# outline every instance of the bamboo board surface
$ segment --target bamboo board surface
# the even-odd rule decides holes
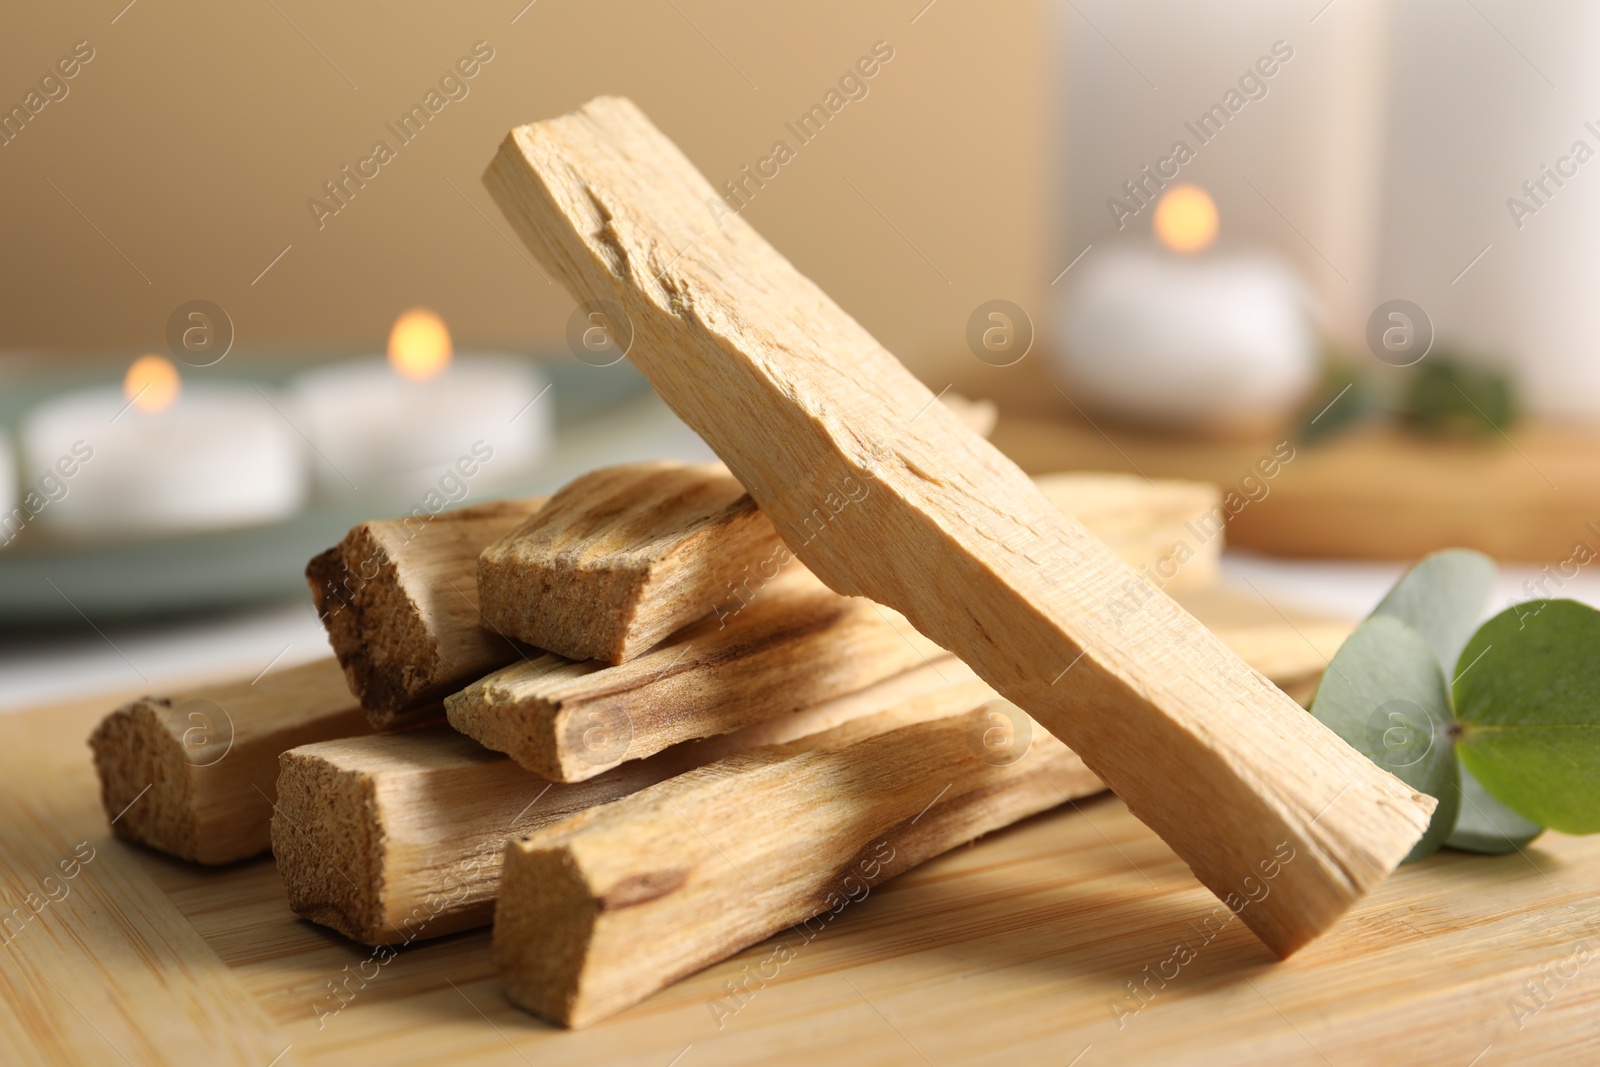
[[[0,886],[8,910],[63,883],[71,891],[14,934],[0,959],[0,1063],[417,1064],[638,1064],[658,1067],[787,1062],[968,1064],[1409,1063],[1474,1064],[1595,1062],[1600,1056],[1600,839],[1547,834],[1519,855],[1479,858],[1446,851],[1400,870],[1323,938],[1281,964],[1235,918],[1206,941],[1206,920],[1217,906],[1174,854],[1109,795],[1041,815],[918,868],[846,908],[734,1014],[710,1008],[730,1004],[727,984],[762,971],[782,936],[748,950],[585,1032],[559,1031],[509,1006],[499,989],[486,929],[405,948],[336,1014],[328,984],[360,970],[370,951],[293,916],[270,858],[207,871],[110,838],[83,740],[103,713],[127,694],[0,718],[0,791],[7,819],[0,835]],[[1544,980],[1550,992],[1538,1013],[1513,1017],[1514,997],[1532,1007],[1523,983]],[[85,840],[95,853],[64,883],[56,864]],[[1149,969],[1175,976],[1138,1002],[1127,989]]]
[[[1296,557],[1410,560],[1443,547],[1472,547],[1501,560],[1553,564],[1568,558],[1579,540],[1600,548],[1600,427],[1526,422],[1501,435],[1464,442],[1429,440],[1385,426],[1354,429],[1310,445],[1294,444],[1294,458],[1262,480],[1256,464],[1273,456],[1279,437],[1257,442],[1209,442],[1161,436],[1104,422],[1002,418],[991,436],[992,443],[1030,474],[1085,470],[1143,473],[1146,477],[1206,480],[1250,500],[1227,523],[1228,544]]]

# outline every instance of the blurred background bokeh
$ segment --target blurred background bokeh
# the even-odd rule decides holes
[[[49,626],[108,627],[289,598],[304,623],[298,566],[357,520],[546,489],[603,461],[709,453],[658,404],[626,362],[585,347],[591,324],[520,246],[478,180],[505,131],[611,93],[632,96],[754,226],[935,389],[998,403],[996,443],[1029,469],[1105,469],[1233,483],[1293,441],[1300,459],[1229,522],[1231,542],[1276,555],[1398,561],[1443,544],[1469,544],[1533,566],[1560,559],[1599,514],[1597,318],[1600,127],[1586,54],[1600,14],[1572,0],[1527,9],[1505,0],[854,2],[760,5],[709,0],[510,0],[466,4],[251,2],[216,6],[113,1],[14,6],[0,16],[0,242],[0,616],[15,671],[53,656]]]

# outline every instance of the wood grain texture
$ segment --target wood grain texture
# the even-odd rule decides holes
[[[1228,536],[1232,544],[1282,556],[1406,561],[1449,546],[1474,548],[1501,560],[1551,564],[1568,558],[1578,540],[1600,546],[1600,535],[1590,528],[1600,514],[1600,433],[1593,426],[1527,422],[1508,430],[1509,440],[1492,434],[1475,441],[1436,440],[1381,426],[1359,428],[1310,445],[1294,444],[1295,458],[1270,479],[1261,479],[1256,464],[1279,448],[1273,439],[1239,443],[1177,439],[1104,423],[1090,424],[1069,413],[1056,420],[1006,417],[993,432],[994,444],[1026,471],[1108,470],[1214,482],[1244,500],[1251,489],[1258,497],[1228,516]]]
[[[352,529],[338,545],[314,557],[307,566],[307,577],[317,609],[351,689],[370,713],[373,725],[378,728],[439,717],[438,700],[457,687],[522,655],[514,642],[483,627],[475,581],[477,556],[486,546],[537,512],[545,498],[491,502],[453,511],[366,522]]]
[[[183,918],[151,872],[181,865],[111,836],[151,798],[149,792],[109,829],[97,796],[96,775],[83,740],[102,716],[107,702],[102,698],[40,714],[0,716],[0,805],[6,816],[0,838],[0,910],[4,918],[0,959],[0,1062],[8,1064],[107,1064],[164,1065],[176,1062],[265,1065],[290,1043],[238,976],[223,965],[202,934]],[[208,873],[249,868],[248,864],[219,868],[189,868]]]
[[[273,852],[294,912],[367,945],[403,945],[484,925],[491,922],[506,841],[729,754],[814,734],[972,679],[970,672],[949,659],[879,685],[698,745],[681,746],[577,784],[552,783],[451,729],[436,727],[308,745],[282,754],[278,801],[272,820]]]
[[[1284,845],[1299,856],[1264,903],[1243,912],[1245,922],[1279,955],[1289,955],[1331,925],[1351,904],[1386,878],[1424,830],[1434,803],[1378,769],[1309,715],[1039,493],[1019,469],[947,410],[858,324],[760,238],[742,216],[713,213],[717,193],[673,145],[629,101],[604,97],[567,116],[511,131],[485,176],[490,192],[532,251],[581,301],[612,301],[632,320],[632,359],[666,401],[723,458],[807,566],[838,592],[869,597],[901,611],[918,630],[956,655],[1068,745],[1188,862],[1203,885],[1230,901]]]
[[[269,827],[280,753],[297,745],[369,732],[365,712],[350,694],[336,660],[329,658],[234,682],[212,685],[164,696],[144,696],[108,714],[90,737],[105,815],[117,835],[184,859],[210,864],[228,863],[266,851],[270,846]]]
[[[721,465],[652,461],[610,467],[585,474],[558,491],[537,514],[485,548],[479,557],[477,579],[480,602],[487,624],[498,631],[568,659],[620,664],[635,658],[674,631],[738,600],[738,587],[782,548],[776,532],[737,480]]]
[[[1104,787],[1078,759],[1042,730],[1036,738],[1025,715],[976,680],[817,736],[720,760],[508,844],[494,943],[512,1001],[541,1016],[571,1027],[586,1026],[632,1005],[662,987],[789,926],[805,923],[819,934],[833,916],[884,880],[977,836]]]
[[[0,1062],[67,1067],[95,1063],[133,1064],[197,1063],[262,1067],[292,1044],[277,1067],[344,1067],[357,1062],[584,1067],[598,1062],[713,1067],[766,1063],[783,1065],[921,1063],[917,1048],[940,1067],[1034,1063],[1211,1065],[1355,1064],[1576,1064],[1600,1059],[1600,973],[1591,962],[1544,996],[1542,1009],[1519,1020],[1511,1007],[1584,943],[1600,940],[1600,839],[1546,833],[1520,854],[1484,858],[1444,850],[1399,872],[1351,909],[1347,922],[1281,965],[1237,922],[1230,923],[1119,1029],[1108,1006],[1129,996],[1126,983],[1163,964],[1179,942],[1195,940],[1216,904],[1175,854],[1108,795],[1038,816],[895,877],[845,909],[770,980],[772,955],[804,931],[786,932],[679,982],[605,1022],[576,1033],[555,1029],[505,1001],[486,929],[414,944],[373,973],[372,951],[294,916],[270,857],[213,869],[174,861],[109,836],[85,738],[108,707],[133,692],[0,717],[0,797],[13,816],[0,840],[0,901],[9,912],[73,844],[87,838],[98,851],[63,905],[50,904],[0,958]],[[712,1014],[748,982],[737,1016]]]
[[[853,692],[946,654],[896,616],[867,599],[842,597],[823,586],[798,563],[789,562],[788,569],[748,590],[749,601],[692,625],[642,656],[617,666],[548,655],[507,666],[445,699],[450,725],[490,748],[507,753],[523,767],[556,782],[581,782],[624,762],[645,758],[676,744],[725,733]]]

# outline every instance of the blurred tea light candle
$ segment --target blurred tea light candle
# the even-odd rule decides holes
[[[1279,262],[1265,257],[1201,255],[1218,234],[1217,210],[1209,195],[1194,185],[1175,185],[1166,192],[1154,212],[1155,235],[1167,252],[1115,248],[1092,253],[1061,309],[1057,363],[1067,389],[1084,407],[1127,420],[1174,429],[1230,435],[1268,431],[1287,418],[1314,385],[1317,372],[1315,338],[1305,314],[1305,294],[1297,279]]]
[[[297,423],[322,457],[316,462],[320,487],[336,494],[371,488],[392,493],[422,493],[432,486],[448,467],[466,457],[480,485],[522,472],[542,457],[551,439],[553,406],[544,377],[528,360],[479,356],[453,358],[450,337],[443,321],[429,310],[414,309],[401,315],[391,331],[387,359],[358,360],[319,368],[300,375],[291,383]]]
[[[301,443],[293,429],[263,396],[250,389],[215,385],[184,388],[174,365],[163,357],[146,354],[130,365],[122,386],[87,389],[53,398],[31,411],[21,425],[23,494],[38,497],[37,522],[61,534],[102,539],[261,524],[285,518],[299,510],[306,496],[307,478]]]

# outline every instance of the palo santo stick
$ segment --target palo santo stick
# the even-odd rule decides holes
[[[551,655],[512,664],[445,699],[450,725],[547,779],[564,782],[584,781],[627,760],[639,760],[680,742],[722,734],[765,719],[786,715],[862,688],[946,654],[885,609],[865,599],[839,597],[796,563],[756,590],[748,606],[701,620],[637,659],[610,668],[594,661],[576,662]]]
[[[786,928],[814,919],[816,927],[877,883],[978,836],[1103,787],[1075,755],[980,683],[969,683],[813,738],[729,757],[508,844],[494,934],[496,953],[513,1003],[571,1028],[585,1026],[633,1004],[662,987]],[[1017,727],[1004,744],[986,748],[983,741]]]
[[[733,583],[779,548],[779,536],[739,483],[721,464],[690,465],[660,460],[605,468],[582,476],[553,495],[545,509],[487,547],[479,557],[477,579],[483,613],[491,628],[568,659],[624,663],[731,598]]]
[[[283,753],[272,827],[273,848],[292,910],[370,946],[422,940],[490,923],[506,841],[584,808],[610,801],[681,771],[751,747],[785,742],[870,715],[928,692],[971,680],[971,672],[948,658],[940,666],[917,669],[856,694],[701,744],[684,746],[580,784],[552,784],[446,727],[312,744]]]
[[[350,694],[336,660],[329,658],[269,673],[257,679],[204,687],[170,696],[142,697],[110,713],[88,739],[101,785],[103,805],[115,835],[191,861],[219,865],[255,855],[270,848],[269,826],[280,752],[324,739],[365,734],[369,729],[362,708]]]
[[[1265,901],[1246,910],[1245,921],[1275,952],[1286,956],[1322,931],[1394,868],[1424,831],[1435,803],[1379,769],[1256,673],[1172,601],[1046,500],[1017,467],[966,427],[860,326],[764,241],[741,216],[717,211],[717,192],[628,100],[602,97],[569,116],[512,130],[485,176],[489,190],[532,250],[582,301],[608,302],[632,321],[631,358],[669,405],[722,457],[806,565],[833,589],[890,605],[1073,748],[1218,896],[1233,893],[1284,845],[1297,852]]]
[[[449,691],[523,655],[512,641],[483,627],[475,579],[477,555],[487,546],[538,511],[544,499],[493,502],[454,511],[367,522],[352,529],[338,545],[311,559],[306,572],[317,608],[350,687],[370,713],[373,725],[380,728],[437,716],[437,702]]]

